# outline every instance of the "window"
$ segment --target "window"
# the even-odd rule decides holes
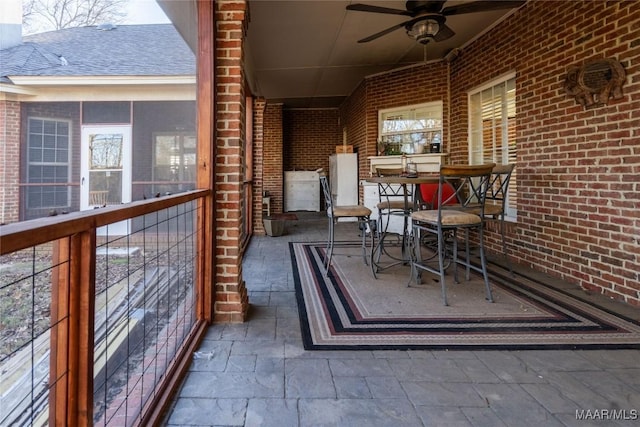
[[[69,207],[70,205],[68,184],[70,175],[70,122],[33,118],[28,119],[28,150],[27,155],[28,161],[27,180],[28,184],[44,184],[42,185],[31,185],[27,187],[27,209],[35,209]],[[57,183],[64,185],[53,185]]]
[[[442,130],[442,102],[435,102],[390,109],[380,110],[379,119],[378,152],[382,155],[415,154],[425,152],[441,152]]]
[[[162,194],[167,193],[173,193],[195,189],[196,148],[196,136],[189,134],[155,134],[153,182],[155,182],[154,190]]]
[[[516,163],[517,158],[516,141],[516,108],[515,75],[509,75],[469,93],[469,136],[469,154],[470,164],[480,164],[490,162],[494,162],[499,164]],[[515,220],[517,213],[517,166],[511,177],[508,193],[505,218]]]

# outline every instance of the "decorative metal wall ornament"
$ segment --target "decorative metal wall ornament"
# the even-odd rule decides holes
[[[564,83],[564,87],[568,95],[575,97],[576,101],[585,108],[591,108],[608,104],[609,98],[618,99],[623,97],[622,87],[626,79],[626,74],[622,66],[617,60],[611,59],[600,59],[587,62],[581,66],[572,65],[568,68],[566,77]]]

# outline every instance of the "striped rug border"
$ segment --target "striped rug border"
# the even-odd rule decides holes
[[[335,313],[337,303],[348,313],[349,308],[339,283],[342,279],[338,271],[333,268],[326,278],[320,263],[324,255],[325,242],[290,242],[289,246],[302,336],[304,348],[308,350],[489,350],[573,349],[640,349],[640,323],[563,290],[551,286],[533,277],[517,274],[514,279],[498,266],[492,264],[491,277],[494,285],[509,288],[509,292],[519,292],[521,297],[532,295],[549,302],[547,310],[551,311],[553,305],[561,306],[557,321],[565,324],[575,322],[575,327],[554,327],[550,325],[534,329],[518,328],[518,323],[526,321],[516,320],[501,328],[492,326],[492,322],[476,319],[477,328],[446,329],[418,328],[420,320],[412,319],[403,319],[374,322],[366,321],[366,328],[358,328],[358,320],[345,327],[341,325]],[[305,301],[305,290],[331,286],[340,298],[337,302],[326,295],[322,296],[316,291],[314,301]],[[333,313],[323,319],[309,318],[307,304],[323,304],[324,314]],[[313,336],[322,321],[322,328],[329,336],[322,339]],[[586,326],[577,322],[576,318],[587,319],[596,326]],[[315,280],[315,287],[303,286],[302,280]],[[531,343],[508,338],[516,338],[531,337]],[[458,322],[466,324],[472,323],[469,318],[460,318]],[[393,325],[413,324],[409,330]],[[448,319],[446,323],[455,324],[457,319]],[[556,337],[572,336],[563,341]],[[346,246],[355,245],[360,243],[342,243]],[[408,341],[403,342],[403,337],[408,337]]]

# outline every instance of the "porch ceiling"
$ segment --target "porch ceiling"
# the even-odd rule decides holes
[[[422,45],[407,36],[403,28],[367,43],[356,43],[360,39],[407,20],[406,16],[347,11],[346,6],[352,3],[362,3],[405,10],[405,2],[396,0],[329,1],[297,0],[291,1],[249,0],[249,22],[247,34],[246,55],[247,76],[254,95],[263,97],[270,101],[283,103],[289,108],[337,107],[349,95],[366,76],[425,61],[441,59],[453,49],[462,47],[509,14],[513,9],[448,16],[446,24],[457,34],[446,41]],[[185,34],[196,29],[184,15],[192,8],[171,7],[175,0],[159,0],[169,17],[188,40],[193,37]],[[444,7],[471,1],[448,0]]]

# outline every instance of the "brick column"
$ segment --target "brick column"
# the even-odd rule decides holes
[[[0,103],[0,142],[0,175],[2,178],[0,181],[0,224],[10,223],[19,221],[19,209],[20,193],[19,182],[20,160],[20,103],[15,101],[2,100]]]
[[[243,163],[245,132],[245,105],[243,59],[243,43],[247,3],[243,0],[215,0],[216,34],[215,61],[216,109],[216,171],[214,188],[216,197],[216,256],[214,321],[231,322],[241,322],[245,320],[249,304],[245,284],[242,278],[242,269],[240,252],[241,242],[239,230],[242,226]]]

